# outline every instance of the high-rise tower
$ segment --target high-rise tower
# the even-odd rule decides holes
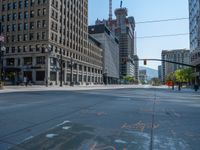
[[[12,78],[9,80],[16,81],[23,80],[23,77],[27,77],[31,81],[37,84],[52,83],[58,83],[62,78],[65,84],[69,82],[73,73],[73,81],[76,83],[96,82],[100,83],[102,80],[102,51],[96,46],[94,46],[95,42],[91,43],[88,42],[88,0],[26,0],[4,1],[0,0],[0,6],[1,30],[6,40],[5,44],[6,50],[4,60],[4,69],[6,78],[12,74]],[[73,59],[74,65],[72,73],[70,69],[70,60]],[[61,71],[61,58],[63,61],[63,71]]]

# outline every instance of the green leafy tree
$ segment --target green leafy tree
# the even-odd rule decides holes
[[[135,79],[134,77],[130,76],[124,76],[123,79],[124,81],[130,83],[134,83]]]
[[[192,76],[193,70],[192,68],[188,68],[184,69],[180,69],[175,71],[175,73],[176,81],[182,83],[187,83],[191,82],[194,77]]]

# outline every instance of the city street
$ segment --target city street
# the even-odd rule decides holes
[[[190,90],[174,91],[166,88],[140,87],[142,88],[103,89],[89,90],[59,91],[60,90],[52,91],[32,91],[0,93],[0,150],[5,150],[9,149],[14,150],[199,150],[200,144],[200,93]]]

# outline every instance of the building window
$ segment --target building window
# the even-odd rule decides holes
[[[7,21],[10,21],[11,19],[11,14],[8,14],[7,17]]]
[[[21,63],[20,59],[18,59],[17,64],[19,67]]]
[[[2,27],[1,31],[4,32],[5,32],[5,25],[2,25]]]
[[[28,41],[28,35],[26,34],[24,34],[24,41]]]
[[[28,52],[28,47],[26,46],[23,47],[23,52]]]
[[[10,48],[8,47],[6,47],[6,53],[9,53]]]
[[[6,42],[9,43],[10,41],[10,36],[7,36],[6,38]]]
[[[8,3],[7,6],[7,10],[10,10],[11,8],[11,3]]]
[[[56,58],[51,58],[51,62],[50,60],[51,66],[56,66],[57,64]]]
[[[45,64],[45,57],[43,56],[39,56],[41,57],[36,57],[36,64]]]
[[[33,6],[34,6],[35,0],[31,0],[30,5]]]
[[[27,19],[28,17],[28,11],[25,11],[24,14],[24,18]]]
[[[20,0],[19,3],[19,8],[22,8],[22,4],[23,4],[22,0]]]
[[[41,11],[42,10],[38,9],[37,14],[37,16],[41,16]]]
[[[33,9],[30,13],[30,18],[33,18],[34,17],[34,13]]]
[[[38,0],[38,5],[41,4],[41,0]]]
[[[42,23],[42,25],[44,28],[47,27],[47,23],[46,20],[43,20]]]
[[[29,36],[29,40],[31,40],[29,41],[34,40],[34,33],[30,33]]]
[[[24,30],[28,30],[28,23],[24,23]]]
[[[6,15],[2,15],[2,17],[1,21],[4,22],[6,17],[4,16]]]
[[[45,71],[36,71],[36,81],[44,81],[45,77]]]
[[[46,8],[43,8],[43,15],[46,15],[47,13],[47,12]]]
[[[22,19],[23,17],[22,12],[19,12],[18,15],[18,19]]]
[[[7,58],[6,61],[6,65],[9,66],[14,66],[15,64],[15,59],[13,58]]]
[[[43,4],[47,3],[47,0],[43,0]]]
[[[12,53],[15,53],[15,47],[12,47],[11,51],[12,49]]]
[[[40,40],[40,33],[37,33],[37,40]]]
[[[36,51],[40,51],[40,45],[36,45]]]
[[[13,24],[12,27],[12,31],[16,31],[16,24]]]
[[[18,31],[21,31],[23,29],[23,25],[21,24],[22,23],[18,24]]]
[[[41,21],[37,21],[37,28],[41,28]]]
[[[15,13],[13,13],[13,20],[16,20],[17,18],[17,14]]]
[[[28,0],[25,0],[24,7],[27,8],[28,6]]]
[[[43,40],[46,39],[46,33],[44,32],[42,32],[42,38]]]
[[[24,57],[24,65],[32,65],[32,57]]]
[[[6,7],[4,3],[2,6],[2,11],[5,11],[6,9]]]
[[[9,25],[7,25],[7,32],[10,32],[11,30],[11,26]]]
[[[17,50],[19,54],[22,50],[22,47],[20,46],[18,46],[18,50]]]
[[[12,42],[15,42],[15,35],[12,35]]]
[[[34,29],[34,22],[30,22],[30,28],[31,30]]]
[[[16,9],[17,7],[17,2],[14,2],[13,5],[13,9]]]
[[[35,47],[31,45],[29,47],[30,52],[33,52]]]

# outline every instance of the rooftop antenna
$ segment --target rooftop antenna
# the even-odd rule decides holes
[[[109,21],[113,20],[112,19],[112,0],[109,0]]]
[[[120,8],[122,8],[123,2],[122,0],[121,0],[120,4]]]

